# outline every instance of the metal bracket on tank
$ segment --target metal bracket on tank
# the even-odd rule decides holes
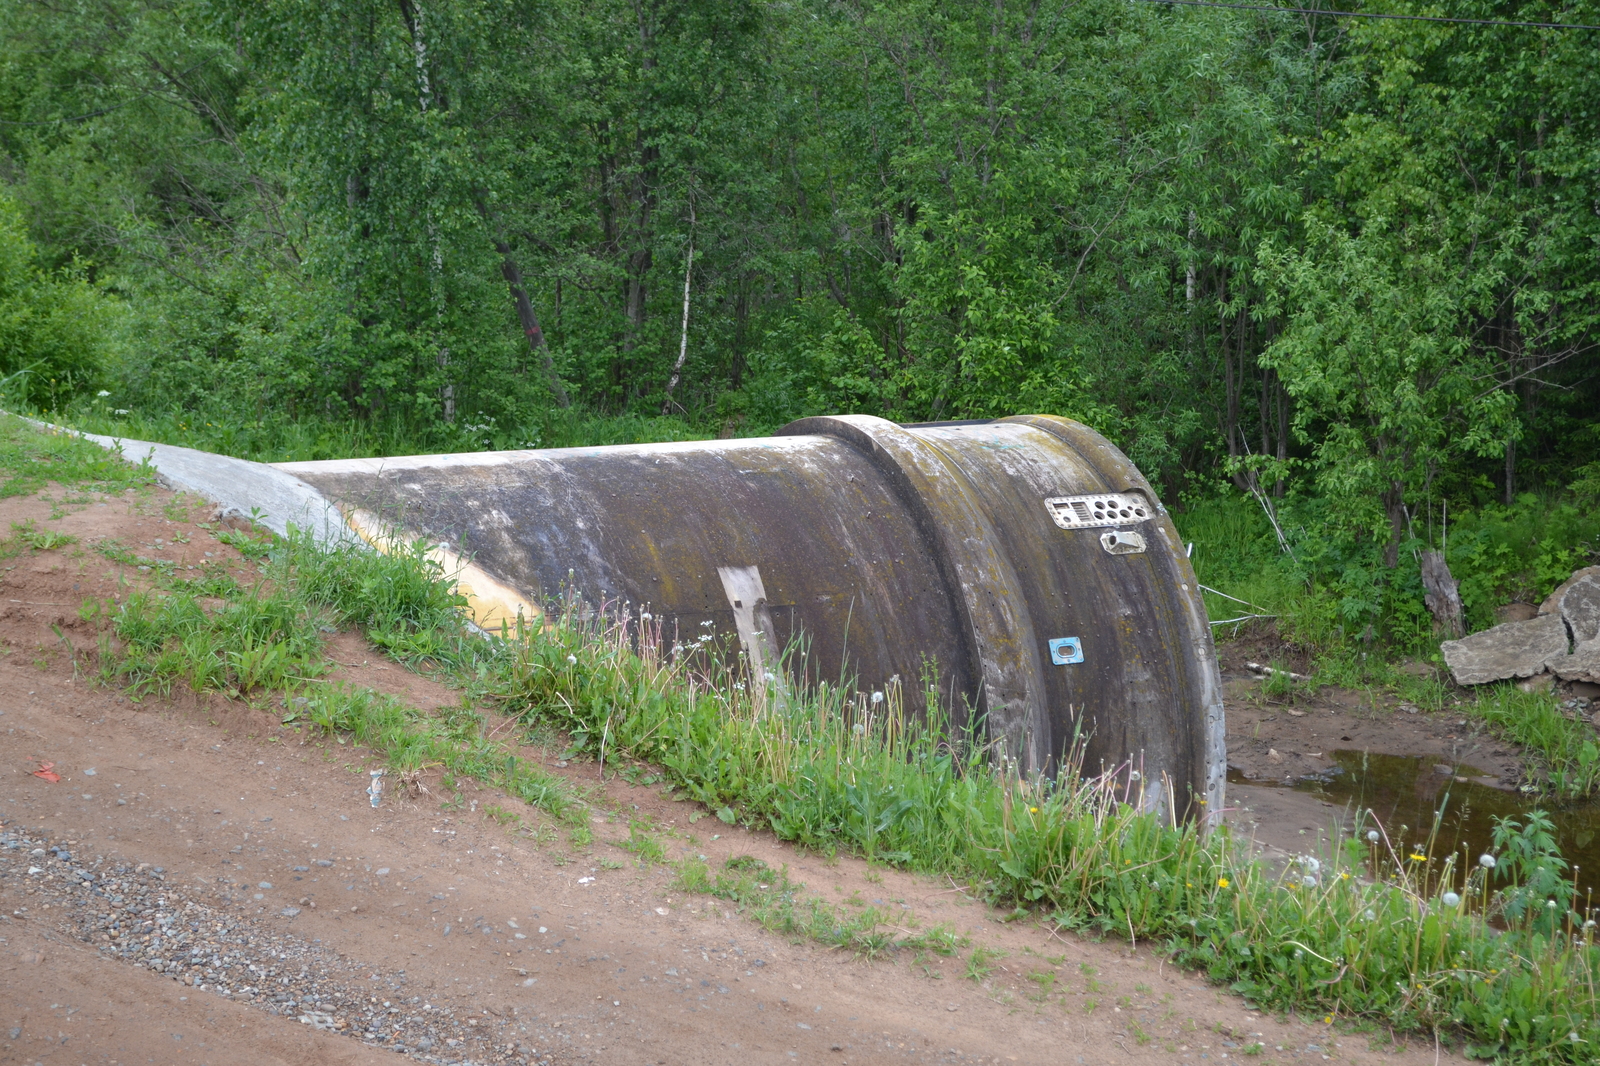
[[[1136,532],[1128,531],[1115,531],[1102,534],[1099,539],[1102,546],[1107,553],[1115,555],[1121,555],[1142,553],[1146,551],[1146,543],[1142,535]]]
[[[1081,638],[1075,637],[1049,639],[1048,644],[1052,663],[1058,665],[1067,665],[1081,663],[1085,660],[1081,644]]]

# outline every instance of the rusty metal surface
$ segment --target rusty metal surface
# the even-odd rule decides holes
[[[1095,432],[1070,420],[1030,415],[990,422],[901,426],[864,415],[801,420],[773,438],[287,464],[280,466],[344,507],[438,542],[536,604],[570,591],[591,602],[620,601],[648,610],[687,640],[711,627],[742,644],[759,669],[772,669],[773,652],[804,636],[805,662],[790,657],[790,672],[876,689],[898,675],[911,698],[925,669],[937,668],[941,701],[960,717],[972,707],[1000,753],[1022,772],[1050,772],[1078,728],[1087,736],[1089,769],[1132,759],[1148,782],[1171,778],[1178,813],[1196,816],[1220,809],[1225,771],[1220,692],[1210,634],[1195,578],[1168,515],[1131,462]]]

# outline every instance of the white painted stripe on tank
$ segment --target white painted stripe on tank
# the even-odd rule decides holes
[[[833,438],[818,436],[793,436],[604,446],[577,448],[452,453],[391,457],[310,461],[273,464],[276,469],[292,475],[375,474],[411,469],[479,468],[534,463],[558,464],[561,460],[599,455],[674,458],[681,455],[709,452],[723,452],[732,455],[768,451],[791,452],[810,450],[836,443]]]

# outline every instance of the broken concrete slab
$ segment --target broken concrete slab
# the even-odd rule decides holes
[[[1541,615],[1526,621],[1506,623],[1468,636],[1460,640],[1442,642],[1440,649],[1457,684],[1473,685],[1508,679],[1533,677],[1545,671],[1548,659],[1567,656],[1569,645],[1567,629],[1559,614]]]
[[[1555,656],[1546,661],[1547,668],[1564,681],[1575,682],[1600,683],[1600,638],[1594,638],[1577,644],[1570,655]]]
[[[1570,641],[1580,644],[1600,637],[1600,565],[1577,570],[1541,604],[1539,613],[1543,615],[1558,614],[1570,629]]]

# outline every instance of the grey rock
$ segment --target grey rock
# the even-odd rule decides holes
[[[1506,623],[1468,636],[1460,640],[1442,642],[1440,649],[1455,681],[1462,685],[1474,685],[1512,678],[1532,677],[1545,671],[1547,659],[1566,655],[1569,647],[1566,626],[1558,614],[1542,614],[1528,621]]]
[[[1572,654],[1552,657],[1545,665],[1563,681],[1576,682],[1600,683],[1600,636],[1577,644]]]
[[[293,906],[287,906],[280,911],[280,914],[285,917],[292,918],[298,916],[301,912],[301,908]]]
[[[1540,605],[1540,615],[1559,615],[1570,629],[1572,642],[1581,644],[1600,637],[1600,565],[1577,570]]]

